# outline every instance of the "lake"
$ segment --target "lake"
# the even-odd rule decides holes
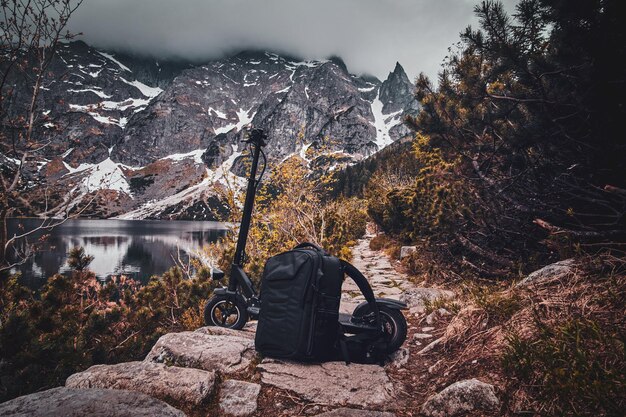
[[[174,266],[179,252],[182,259],[187,261],[190,254],[198,253],[205,244],[215,241],[226,232],[226,225],[218,222],[204,221],[130,220],[115,220],[71,219],[51,230],[39,232],[28,240],[33,241],[43,237],[40,250],[25,263],[18,268],[22,275],[22,282],[34,289],[39,288],[48,277],[58,272],[65,272],[69,270],[66,262],[68,251],[75,246],[82,246],[87,254],[95,257],[89,268],[94,271],[99,278],[104,280],[112,275],[126,274],[145,283],[151,275],[160,274]],[[42,219],[10,219],[8,225],[9,236],[24,230],[31,230],[41,224]]]

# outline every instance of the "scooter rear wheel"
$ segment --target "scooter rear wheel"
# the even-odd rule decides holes
[[[221,296],[217,295],[212,297],[205,306],[204,311],[204,321],[206,326],[216,326],[234,329],[237,330],[242,329],[248,320],[247,306],[239,300],[234,300],[230,297]]]

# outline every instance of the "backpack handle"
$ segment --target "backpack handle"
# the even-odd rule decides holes
[[[326,251],[317,245],[309,242],[303,242],[299,244],[293,249],[295,249],[308,248],[306,247],[312,248],[316,250],[325,254],[326,254]]]

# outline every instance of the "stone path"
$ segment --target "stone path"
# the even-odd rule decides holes
[[[357,241],[357,245],[353,249],[353,258],[351,262],[357,269],[361,271],[368,280],[376,296],[397,299],[407,290],[414,287],[406,277],[401,276],[393,267],[388,257],[382,256],[380,252],[371,250],[369,245],[371,238],[375,236],[369,233]],[[342,312],[351,313],[358,304],[365,300],[355,283],[351,279],[347,278],[342,287],[342,297],[340,309]]]
[[[16,399],[0,405],[0,415],[22,416],[40,407],[44,411],[43,402],[56,398],[68,398],[65,408],[71,408],[75,402],[78,411],[63,416],[81,416],[90,414],[82,411],[91,398],[97,398],[104,414],[117,401],[127,407],[130,415],[144,415],[149,412],[156,416],[185,415],[174,406],[193,416],[219,415],[254,416],[266,415],[269,406],[273,415],[287,416],[300,414],[302,404],[313,404],[318,411],[307,415],[365,417],[383,416],[393,417],[397,404],[394,384],[388,373],[392,369],[402,368],[407,362],[409,355],[409,345],[420,344],[417,339],[430,341],[429,328],[422,328],[421,333],[412,335],[388,366],[349,364],[334,362],[319,364],[305,364],[266,359],[261,361],[254,349],[254,334],[257,323],[251,322],[241,331],[206,326],[193,332],[170,333],[161,337],[143,361],[112,365],[98,365],[68,378],[65,387]],[[359,240],[353,251],[353,265],[367,277],[376,296],[396,299],[406,302],[410,309],[405,315],[411,315],[423,311],[425,300],[453,296],[450,292],[432,288],[420,288],[394,268],[393,262],[383,252],[370,250],[369,243],[374,235],[370,233]],[[341,310],[350,313],[364,299],[356,285],[347,278],[343,286]],[[290,408],[277,401],[265,402],[263,411],[257,409],[259,399],[276,394],[277,390],[300,406]],[[101,391],[109,392],[110,402],[103,405],[99,396]]]
[[[353,258],[351,263],[362,272],[369,282],[376,297],[383,297],[404,301],[410,308],[412,314],[423,311],[424,305],[424,300],[428,299],[432,300],[443,297],[453,297],[455,293],[433,288],[424,288],[418,287],[409,280],[407,276],[398,272],[391,263],[400,261],[391,260],[380,251],[375,251],[370,248],[370,241],[376,235],[371,231],[373,227],[368,224],[368,232],[363,238],[358,240],[356,245],[353,249]],[[354,281],[347,278],[342,287],[342,297],[340,311],[350,314],[358,304],[365,301]]]

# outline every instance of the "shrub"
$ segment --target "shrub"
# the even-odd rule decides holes
[[[0,381],[0,402],[39,390],[61,385],[69,375],[97,363],[113,363],[143,358],[160,335],[168,332],[195,328],[201,325],[201,309],[214,285],[203,277],[186,279],[179,268],[173,268],[159,277],[153,277],[147,285],[142,287],[132,280],[121,277],[106,283],[100,282],[88,268],[92,258],[79,247],[70,251],[70,264],[76,269],[67,275],[57,274],[49,278],[40,291],[39,296],[19,284],[18,275],[0,281],[0,367],[3,375]]]
[[[350,247],[364,234],[367,221],[367,214],[363,201],[356,198],[339,198],[335,200],[328,200],[328,192],[332,187],[331,175],[311,177],[307,165],[299,158],[293,156],[274,168],[268,181],[262,184],[258,192],[246,249],[247,260],[246,271],[256,282],[260,277],[265,261],[272,256],[290,249],[302,242],[310,242],[321,246],[332,254],[347,259],[351,257]],[[238,231],[236,226],[218,242],[205,247],[205,253],[227,272],[232,262]],[[225,199],[230,201],[229,205],[235,208],[225,220],[234,224],[240,221],[241,193],[238,195],[233,189],[223,190]]]

